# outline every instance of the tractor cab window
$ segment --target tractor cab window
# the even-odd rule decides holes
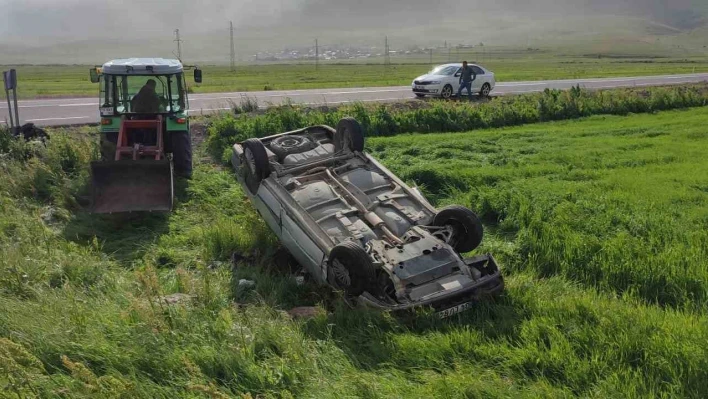
[[[161,113],[168,112],[168,102],[169,94],[167,82],[167,78],[163,76],[139,76],[132,75],[128,76],[114,76],[116,96],[116,109],[118,113],[135,113],[139,111],[145,113]]]
[[[181,112],[185,110],[187,105],[186,94],[185,96],[186,89],[184,77],[182,73],[179,74],[168,76],[170,99],[170,106],[172,112]]]
[[[111,100],[115,101],[117,114],[138,113],[159,113],[182,112],[187,108],[186,87],[183,73],[172,75],[151,75],[147,76],[131,75],[104,75],[105,82],[102,86],[101,97],[108,106],[112,106]]]
[[[113,93],[113,75],[99,75],[100,97],[100,108],[113,108],[114,104]]]

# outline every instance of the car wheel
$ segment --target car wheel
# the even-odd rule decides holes
[[[257,192],[261,182],[263,179],[268,177],[270,173],[267,153],[264,145],[260,140],[255,138],[253,139],[249,139],[243,142],[242,145],[244,149],[245,167],[245,176],[246,184],[250,192],[255,195]]]
[[[334,136],[334,140],[335,152],[339,152],[345,148],[355,152],[362,152],[364,149],[364,136],[363,129],[359,122],[351,117],[346,117],[341,119],[337,125],[336,132]]]
[[[433,226],[444,227],[451,227],[452,234],[448,242],[457,252],[462,253],[469,252],[476,248],[481,244],[483,237],[483,226],[477,215],[472,211],[467,208],[457,205],[453,205],[442,209],[435,216],[433,222]]]
[[[171,145],[171,149],[173,156],[174,170],[177,175],[186,178],[191,178],[192,174],[192,147],[190,135],[188,131],[179,131],[177,132],[169,132]]]
[[[414,93],[416,97],[421,98],[425,97],[425,94],[419,93]]]
[[[353,241],[346,241],[337,245],[330,251],[328,265],[328,272],[330,281],[334,284],[336,288],[344,290],[347,295],[354,296],[358,296],[375,286],[376,269],[371,259],[364,249],[357,243]]]
[[[278,137],[271,141],[269,145],[272,152],[281,160],[290,154],[299,153],[313,149],[315,145],[311,140],[306,137],[297,135],[286,135],[284,136]]]
[[[489,96],[491,91],[491,87],[489,83],[485,83],[482,87],[480,92],[480,96],[483,97],[487,97]]]
[[[442,90],[441,91],[441,97],[444,99],[448,99],[452,97],[453,93],[453,88],[452,86],[448,84],[449,85],[444,86]]]

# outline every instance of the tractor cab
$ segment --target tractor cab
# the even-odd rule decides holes
[[[93,202],[92,211],[96,213],[106,213],[140,211],[171,211],[173,196],[173,170],[178,176],[190,177],[192,170],[192,154],[189,128],[187,84],[184,74],[185,69],[194,69],[194,82],[201,83],[201,70],[196,67],[184,67],[179,60],[155,58],[133,58],[113,60],[89,70],[91,81],[99,85],[99,110],[101,118],[101,161],[92,163]]]

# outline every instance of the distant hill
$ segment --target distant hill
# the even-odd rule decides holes
[[[290,3],[278,0],[260,0],[264,5],[248,19],[248,9],[216,4],[223,0],[208,0],[209,7],[191,7],[186,15],[171,8],[169,16],[183,33],[185,59],[215,63],[229,63],[228,19],[235,19],[236,50],[240,61],[250,61],[255,52],[312,46],[316,37],[323,46],[339,44],[383,46],[383,37],[388,36],[392,48],[480,42],[494,46],[541,47],[581,53],[705,53],[708,42],[708,0],[539,0],[518,4],[517,0],[480,1],[476,0],[295,0]],[[170,23],[145,9],[141,18],[112,14],[99,3],[91,3],[92,20],[89,25],[78,21],[71,30],[71,13],[65,10],[59,14],[62,19],[47,25],[46,32],[37,23],[34,30],[13,29],[14,37],[0,36],[0,63],[94,63],[121,56],[172,56],[174,45]],[[106,15],[112,15],[109,28],[127,17],[133,25],[112,35],[113,29],[97,31]],[[58,3],[45,10],[33,8],[31,22],[51,17],[54,7],[63,7]],[[78,38],[64,32],[87,32]],[[28,37],[33,32],[40,36]]]

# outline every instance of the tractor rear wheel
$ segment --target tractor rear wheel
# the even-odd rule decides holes
[[[169,132],[171,143],[171,149],[173,156],[173,161],[175,173],[180,177],[191,178],[192,174],[192,147],[190,135],[188,131]]]
[[[100,146],[101,160],[106,161],[110,161],[114,160],[115,156],[118,136],[118,132],[102,132],[100,135]]]

